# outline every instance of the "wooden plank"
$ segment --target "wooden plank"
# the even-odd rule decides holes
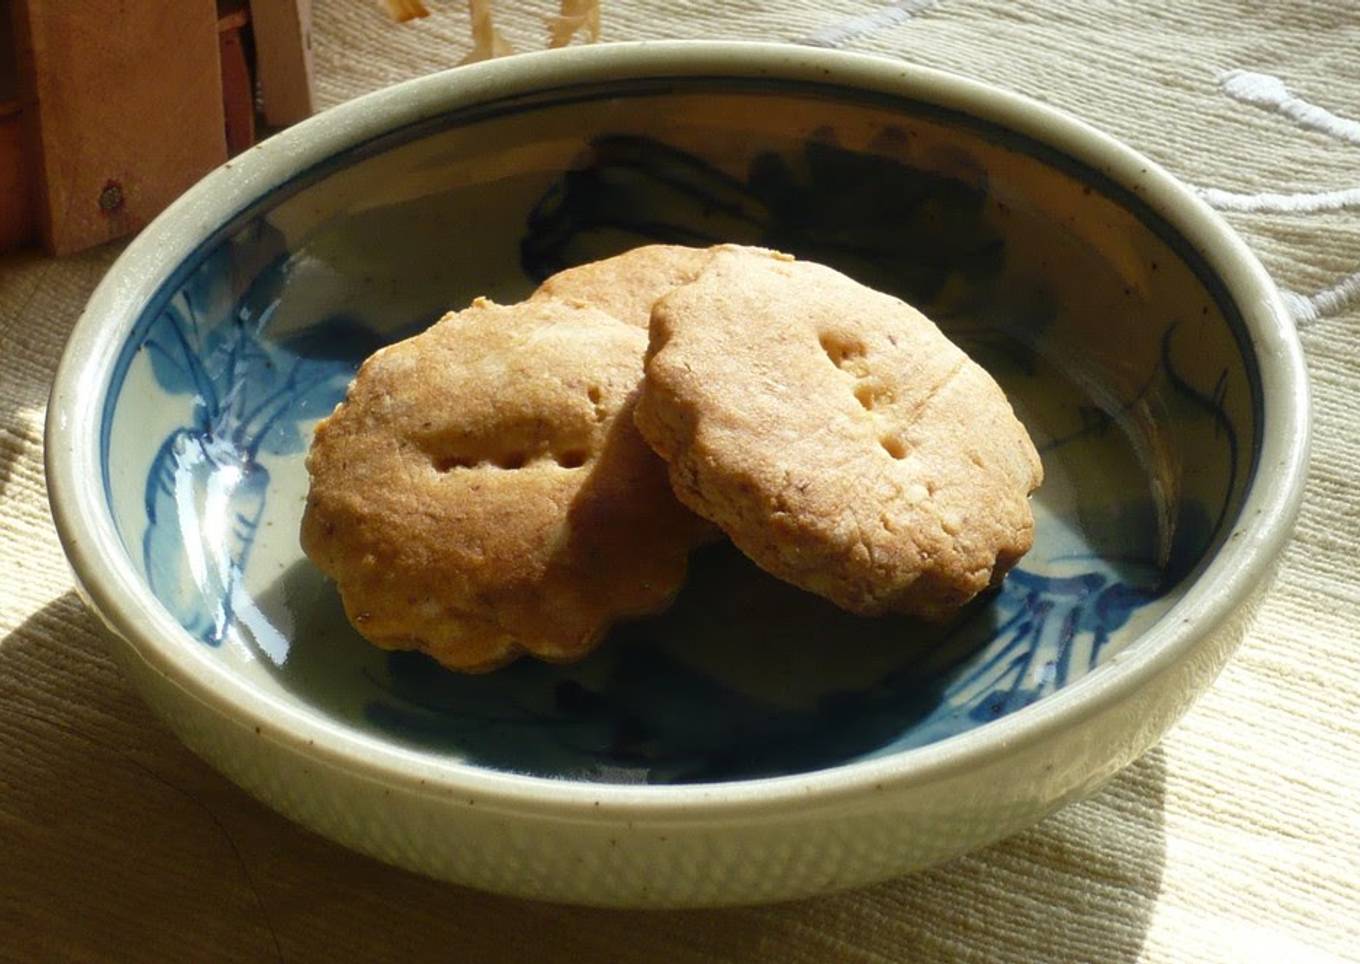
[[[283,127],[306,118],[314,112],[313,66],[310,46],[311,0],[251,0],[251,17],[256,56],[256,66],[264,117],[270,126]]]
[[[243,28],[249,21],[249,8],[247,0],[217,0],[217,25],[219,33],[235,29]]]
[[[0,253],[21,246],[33,240],[35,235],[32,196],[21,128],[21,112],[16,101],[0,102]]]
[[[18,97],[18,77],[11,24],[10,0],[0,0],[0,253],[27,243],[34,237],[33,206],[21,126],[22,112]]]
[[[15,47],[12,26],[11,0],[0,0],[0,104],[16,101],[18,97],[18,72],[14,52]]]
[[[214,0],[124,0],[113,13],[105,0],[15,0],[15,30],[26,131],[37,181],[37,222],[44,244],[56,254],[75,251],[139,229],[194,182],[227,158]]]
[[[241,25],[223,29],[219,20],[219,51],[221,67],[221,82],[228,155],[234,155],[255,143],[255,110],[253,82],[243,46]]]

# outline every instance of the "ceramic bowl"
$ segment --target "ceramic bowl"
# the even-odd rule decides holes
[[[186,743],[242,786],[301,823],[369,855],[453,882],[530,897],[614,905],[701,905],[791,898],[901,874],[1005,836],[1093,789],[1148,748],[1211,681],[1243,634],[1297,511],[1308,445],[1307,389],[1298,343],[1275,287],[1227,226],[1157,165],[1064,114],[975,82],[882,59],[774,45],[660,43],[589,48],[507,59],[415,80],[335,108],[247,151],[193,188],[127,247],[79,319],[55,384],[46,437],[53,515],[78,580],[133,682]],[[996,376],[1040,447],[1048,478],[1036,496],[1037,544],[1000,588],[945,627],[851,617],[762,575],[728,546],[698,553],[684,594],[666,614],[618,626],[595,655],[573,667],[523,661],[489,676],[455,676],[420,656],[371,649],[346,624],[335,592],[297,548],[310,427],[338,401],[361,358],[480,294],[513,302],[555,269],[656,241],[760,243],[824,262],[919,305]]]

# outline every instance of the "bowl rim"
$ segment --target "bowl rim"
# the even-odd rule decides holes
[[[1286,304],[1262,265],[1234,230],[1191,190],[1155,162],[1061,110],[983,82],[886,57],[785,44],[730,41],[644,41],[537,52],[434,73],[358,97],[272,136],[209,174],[142,230],[108,270],[72,330],[53,384],[45,428],[46,477],[54,523],[82,593],[116,637],[155,674],[213,712],[303,756],[411,793],[444,797],[479,807],[567,820],[659,819],[702,822],[765,817],[844,802],[868,792],[915,787],[955,777],[1037,744],[1125,699],[1192,652],[1199,640],[1222,627],[1267,578],[1289,537],[1302,500],[1310,441],[1310,399],[1301,345]],[[312,165],[350,146],[461,107],[563,84],[684,76],[805,80],[870,90],[949,108],[1025,135],[1089,166],[1138,195],[1202,257],[1236,303],[1259,374],[1262,403],[1258,465],[1230,534],[1183,597],[1136,642],[1088,675],[1013,714],[926,746],[804,773],[718,783],[648,785],[594,783],[507,773],[392,744],[264,693],[214,658],[165,611],[134,572],[104,500],[100,462],[100,415],[117,354],[147,302],[183,259],[249,204]]]

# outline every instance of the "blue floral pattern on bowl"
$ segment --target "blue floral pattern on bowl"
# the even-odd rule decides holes
[[[147,524],[142,543],[143,562],[152,590],[188,631],[210,645],[219,645],[233,624],[241,582],[268,494],[270,475],[262,457],[294,454],[307,446],[299,424],[313,414],[312,401],[332,407],[341,398],[354,366],[347,360],[310,356],[306,344],[270,342],[260,336],[270,319],[272,304],[260,287],[274,286],[287,278],[284,265],[270,266],[251,290],[222,317],[219,296],[210,287],[220,277],[219,266],[210,259],[199,270],[202,282],[187,284],[153,321],[141,343],[160,387],[169,395],[188,395],[192,400],[192,422],[166,436],[151,464],[144,498]],[[216,519],[223,528],[212,535],[199,529]]]
[[[490,180],[521,213],[488,239],[510,274],[434,285],[429,264],[364,246],[386,230],[402,250],[401,230],[427,204],[455,220],[493,192],[478,182],[320,215],[328,186],[349,176],[388,186],[383,165],[412,175],[436,169],[442,141],[477,124],[425,129],[369,160],[335,159],[292,196],[267,202],[211,244],[147,314],[127,348],[106,429],[110,506],[154,593],[192,637],[269,676],[284,694],[356,727],[496,769],[609,781],[695,782],[795,773],[932,743],[1022,708],[1095,669],[1165,610],[1229,518],[1246,474],[1250,373],[1200,370],[1196,340],[1235,337],[1209,295],[1203,319],[1163,318],[1159,334],[1116,360],[1062,353],[1081,296],[1064,273],[1036,270],[1004,185],[1024,174],[1024,151],[980,137],[976,152],[926,150],[930,118],[895,119],[852,148],[832,123],[795,142],[754,143],[736,166],[667,140],[645,124],[585,141],[554,171]],[[378,652],[346,626],[335,595],[296,547],[309,428],[338,401],[363,357],[460,303],[460,283],[512,295],[557,269],[653,240],[703,244],[726,240],[764,244],[823,261],[919,304],[999,378],[1040,444],[1050,476],[1035,549],[998,589],[944,628],[899,619],[859,620],[764,576],[727,545],[699,552],[686,590],[668,613],[619,626],[598,652],[574,667],[523,661],[489,676],[455,676],[418,654]],[[1071,237],[1046,227],[1053,254],[1077,258]],[[1073,176],[1068,191],[1084,197],[1098,180]],[[1145,229],[1149,249],[1165,250],[1154,229]],[[422,288],[417,297],[397,297],[400,283]],[[522,122],[512,108],[488,124]],[[140,469],[142,498],[129,497]]]

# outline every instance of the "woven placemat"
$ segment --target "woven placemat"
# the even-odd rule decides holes
[[[1296,538],[1253,632],[1215,686],[1163,743],[1095,798],[1067,809],[1025,835],[909,879],[797,904],[725,911],[642,913],[584,910],[499,899],[427,881],[347,853],[268,812],[182,748],[129,691],[80,606],[46,512],[40,432],[48,386],[68,328],[118,248],[57,260],[30,253],[0,259],[0,958],[196,960],[547,960],[668,961],[1036,960],[1297,961],[1342,959],[1360,950],[1360,591],[1354,572],[1360,532],[1360,222],[1360,9],[1332,0],[1273,5],[1237,0],[1069,3],[1064,0],[784,0],[605,1],[605,40],[685,37],[784,40],[873,51],[981,78],[1074,112],[1158,160],[1224,210],[1292,298],[1314,381],[1317,427],[1310,489]],[[431,17],[397,27],[374,0],[316,3],[313,48],[323,105],[459,62],[470,50],[466,5],[430,0]],[[515,0],[494,6],[502,33],[520,51],[544,47],[552,4]]]

